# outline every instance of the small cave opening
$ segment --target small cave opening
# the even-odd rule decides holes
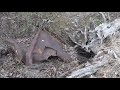
[[[92,50],[89,52],[88,52],[83,48],[81,46],[77,46],[75,49],[77,56],[77,57],[80,62],[81,63],[89,61],[91,61],[92,58],[94,58],[95,54]]]

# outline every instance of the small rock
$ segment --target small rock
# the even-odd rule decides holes
[[[2,69],[1,71],[3,74],[4,70],[4,69]]]
[[[9,73],[9,76],[12,76],[13,74],[14,73]]]

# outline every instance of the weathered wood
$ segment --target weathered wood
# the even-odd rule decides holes
[[[96,62],[96,64],[88,66],[84,68],[80,69],[77,70],[72,72],[71,75],[70,75],[65,78],[81,78],[85,76],[90,75],[94,73],[99,69],[101,69],[99,68],[106,64],[109,62],[105,59],[104,59],[101,61]]]

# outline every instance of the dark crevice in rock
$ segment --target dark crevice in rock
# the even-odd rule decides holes
[[[80,63],[87,62],[85,61],[90,61],[95,55],[96,54],[92,51],[88,52],[83,49],[83,48],[79,46],[75,48],[75,49],[77,53],[78,60],[80,60]]]

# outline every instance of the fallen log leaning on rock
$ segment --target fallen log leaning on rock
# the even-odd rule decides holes
[[[3,40],[10,43],[11,44],[11,48],[12,48],[19,59],[23,61],[26,65],[32,65],[34,62],[39,61],[47,60],[50,56],[56,56],[60,57],[63,61],[67,62],[71,61],[71,59],[70,55],[66,53],[63,49],[61,42],[60,42],[52,36],[46,31],[42,29],[43,30],[39,30],[35,36],[31,44],[31,45],[26,52],[23,52],[22,48],[20,48],[20,46],[14,41],[16,40],[6,38],[4,39]]]

